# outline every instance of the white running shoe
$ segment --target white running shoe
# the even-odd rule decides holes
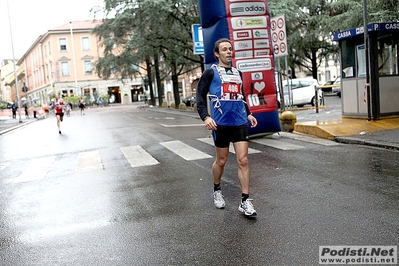
[[[218,191],[213,192],[214,203],[215,207],[220,209],[225,207],[225,201],[223,196],[220,190],[216,190]]]
[[[254,208],[252,201],[252,199],[248,199],[243,202],[241,202],[238,208],[239,211],[247,216],[256,216],[257,214],[255,209]]]

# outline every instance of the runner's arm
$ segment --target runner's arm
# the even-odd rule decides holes
[[[197,87],[196,96],[197,110],[200,117],[203,121],[208,117],[210,116],[207,109],[207,95],[209,92],[210,85],[212,81],[214,74],[213,69],[209,68],[203,72],[203,73],[200,79]]]

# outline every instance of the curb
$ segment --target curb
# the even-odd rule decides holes
[[[0,131],[0,135],[6,134],[7,133],[11,131],[21,127],[27,125],[36,121],[37,120],[31,120],[33,121],[21,122],[17,125],[14,126],[6,129],[2,131]]]
[[[300,123],[295,123],[293,132],[299,134],[311,135],[312,136],[326,139],[333,140],[335,139],[334,135],[327,131],[321,128],[317,125],[310,125],[310,123],[306,124]],[[310,122],[313,123],[313,121]]]
[[[364,139],[352,137],[335,137],[335,141],[339,143],[349,144],[353,144],[369,146],[399,151],[399,144],[380,141],[368,139]]]

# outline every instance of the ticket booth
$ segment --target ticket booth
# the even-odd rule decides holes
[[[368,118],[371,112],[372,119],[375,120],[385,116],[399,115],[399,73],[398,69],[399,37],[399,22],[392,22],[390,23],[372,23],[368,24],[369,43],[369,60],[370,102],[367,101],[366,72],[366,53],[363,27],[356,28],[335,33],[331,36],[331,40],[339,42],[341,68],[341,83],[342,117]]]

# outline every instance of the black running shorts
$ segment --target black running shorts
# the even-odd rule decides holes
[[[63,121],[64,112],[63,114],[63,112],[61,113],[56,113],[56,116],[60,116],[60,120]]]
[[[245,125],[232,127],[220,126],[217,127],[217,130],[213,131],[213,136],[214,142],[216,147],[222,148],[226,148],[229,147],[231,141],[233,143],[241,141],[248,141],[249,139],[248,130],[248,126],[246,123]]]

